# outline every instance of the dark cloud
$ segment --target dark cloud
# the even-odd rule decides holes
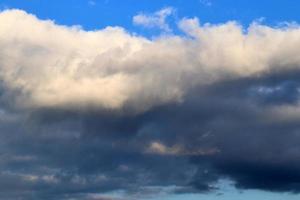
[[[300,149],[298,143],[300,137],[298,120],[292,117],[282,120],[282,116],[269,116],[277,106],[295,106],[298,96],[298,70],[279,74],[267,74],[259,77],[235,79],[204,87],[197,87],[187,95],[184,102],[164,105],[139,114],[127,114],[123,112],[109,112],[101,110],[86,111],[82,112],[56,109],[41,109],[25,112],[8,111],[3,108],[1,115],[1,164],[0,197],[7,199],[50,199],[87,198],[86,194],[96,194],[123,189],[129,194],[136,194],[146,187],[178,186],[175,193],[217,190],[215,184],[219,179],[230,178],[238,188],[298,192],[300,188]],[[159,153],[148,151],[154,141],[167,147]],[[270,88],[280,87],[280,89],[264,93],[261,87]]]

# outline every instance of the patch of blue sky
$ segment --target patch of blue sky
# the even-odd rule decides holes
[[[300,195],[288,193],[282,193],[268,192],[257,190],[239,190],[234,187],[232,182],[228,181],[221,181],[219,185],[217,186],[221,189],[215,192],[211,192],[200,194],[193,193],[189,194],[184,194],[178,195],[180,194],[167,195],[163,197],[158,198],[156,197],[150,200],[158,200],[156,199],[163,200],[261,200],[259,199],[268,200],[298,200]]]
[[[0,8],[16,8],[21,9],[36,15],[42,19],[53,19],[57,24],[68,25],[79,25],[88,30],[102,29],[107,26],[119,26],[123,27],[130,32],[135,32],[142,35],[146,35],[158,34],[161,30],[153,28],[151,29],[134,25],[132,22],[133,17],[139,13],[153,13],[163,8],[170,7],[176,9],[173,15],[166,19],[173,31],[177,33],[176,23],[181,19],[185,17],[198,17],[201,23],[223,23],[232,20],[237,21],[247,27],[253,20],[264,19],[263,23],[270,25],[276,25],[282,22],[296,22],[300,21],[300,16],[297,11],[300,5],[300,1],[297,1],[249,0],[238,1],[234,0],[157,0],[153,1],[147,0],[70,0],[66,1],[56,0],[32,0],[28,1],[18,0],[0,0]]]

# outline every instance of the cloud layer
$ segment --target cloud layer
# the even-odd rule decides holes
[[[110,27],[96,31],[85,31],[78,27],[60,26],[51,21],[43,21],[21,10],[7,10],[0,13],[0,77],[1,81],[0,116],[0,172],[0,199],[39,199],[106,199],[102,193],[122,190],[131,199],[140,199],[146,195],[156,194],[171,186],[174,193],[199,192],[214,190],[219,179],[231,179],[237,188],[300,192],[299,129],[300,56],[300,28],[294,24],[277,27],[270,27],[255,22],[246,29],[234,21],[216,25],[210,24],[201,25],[198,19],[182,19],[177,25],[185,34],[181,36],[172,35],[162,36],[152,40],[132,34],[120,27]]]

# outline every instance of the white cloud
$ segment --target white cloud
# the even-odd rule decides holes
[[[17,91],[17,104],[24,106],[69,107],[80,108],[90,106],[113,109],[120,109],[126,106],[138,111],[142,111],[151,107],[170,102],[180,102],[191,87],[197,85],[210,84],[217,81],[234,77],[243,77],[257,75],[268,72],[283,70],[300,67],[300,28],[294,24],[289,27],[274,28],[254,23],[246,31],[238,24],[234,22],[216,25],[205,24],[201,26],[198,19],[183,19],[178,26],[191,37],[165,36],[152,40],[131,35],[119,27],[108,27],[102,30],[88,32],[76,27],[59,26],[50,21],[44,21],[22,11],[18,10],[8,10],[0,13],[0,78],[8,91]]]
[[[168,32],[172,30],[170,28],[166,21],[166,18],[174,13],[174,9],[170,7],[168,7],[158,11],[153,14],[147,14],[141,13],[133,17],[133,23],[136,25],[140,25],[148,28],[152,28],[156,27]]]

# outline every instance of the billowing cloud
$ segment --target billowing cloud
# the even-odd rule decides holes
[[[254,22],[247,29],[235,22],[220,24],[201,24],[197,18],[181,20],[178,24],[185,36],[165,35],[152,40],[131,34],[120,27],[110,27],[96,31],[85,31],[79,27],[60,26],[51,21],[43,21],[21,10],[7,10],[0,13],[0,95],[0,199],[46,200],[91,199],[114,199],[109,192],[122,194],[115,199],[141,199],[146,196],[168,192],[178,193],[211,191],[217,189],[216,183],[223,179],[231,179],[237,188],[295,192],[300,192],[299,132],[300,58],[298,54],[300,46],[300,28],[293,23],[282,27],[271,27]]]
[[[173,60],[162,70],[160,62],[152,59],[153,56],[174,56],[178,54],[168,47],[168,51],[158,54],[154,51],[161,46],[167,46],[162,42],[157,44],[143,38],[133,37],[120,28],[109,28],[95,32],[85,32],[75,27],[70,28],[58,26],[49,21],[41,21],[21,11],[6,11],[1,14],[1,19],[6,25],[1,27],[1,34],[4,48],[1,54],[6,59],[0,65],[4,67],[1,74],[8,88],[20,90],[22,94],[22,102],[44,106],[58,106],[65,105],[84,106],[88,104],[108,108],[121,108],[127,103],[142,104],[137,107],[148,107],[157,104],[156,101],[165,102],[180,98],[181,91],[177,84],[173,82],[172,76],[177,74],[161,73],[171,67]],[[20,28],[24,34],[19,35],[18,30],[13,33],[9,33],[10,25],[17,23],[21,17]],[[17,40],[22,43],[19,50],[9,44]],[[170,83],[165,84],[165,79],[170,79]],[[20,70],[19,62],[22,62],[22,70]],[[28,29],[29,26],[36,27],[35,29]],[[51,35],[55,35],[54,39]]]
[[[226,78],[257,75],[268,71],[285,70],[290,66],[296,66],[300,61],[297,55],[300,29],[296,27],[288,27],[276,29],[254,23],[246,30],[236,23],[232,22],[216,26],[207,24],[201,27],[196,19],[183,19],[179,25],[192,38],[173,36],[160,38],[153,41],[144,38],[131,35],[121,28],[115,28],[109,27],[103,30],[87,32],[77,27],[70,27],[59,26],[50,21],[42,21],[22,11],[16,10],[2,11],[0,18],[2,26],[0,30],[1,54],[1,63],[0,76],[8,90],[20,92],[18,103],[43,106],[66,106],[83,107],[91,105],[106,108],[118,109],[128,105],[138,110],[144,110],[154,106],[170,102],[181,102],[188,89],[196,85],[207,84]]]

